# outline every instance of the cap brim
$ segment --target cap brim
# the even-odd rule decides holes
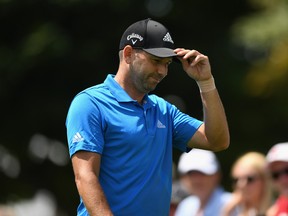
[[[173,49],[165,48],[151,48],[147,49],[143,49],[143,50],[152,55],[162,58],[169,57],[174,57],[178,55],[174,52],[174,50]]]
[[[267,159],[267,163],[270,164],[276,162],[288,162],[288,159],[286,154],[285,156],[282,156],[281,158],[281,156],[269,159]]]
[[[216,166],[203,167],[203,165],[199,165],[197,168],[197,166],[193,167],[190,167],[185,170],[182,171],[182,173],[187,173],[192,171],[196,171],[207,175],[212,175],[216,173],[218,169],[217,168]]]

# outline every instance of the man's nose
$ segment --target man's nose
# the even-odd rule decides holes
[[[158,74],[162,75],[160,76],[164,78],[166,76],[168,72],[168,68],[166,64],[159,64],[158,67],[158,71],[157,69]]]

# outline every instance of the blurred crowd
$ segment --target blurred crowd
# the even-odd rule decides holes
[[[170,216],[288,216],[288,142],[276,143],[265,155],[261,152],[253,151],[246,152],[235,159],[230,172],[232,191],[228,191],[221,185],[222,175],[221,167],[219,161],[214,153],[207,150],[193,149],[188,153],[184,153],[180,156],[178,165],[175,170],[177,178],[174,178],[170,211]]]
[[[170,216],[288,216],[288,142],[276,143],[267,153],[266,155],[260,152],[252,151],[247,152],[235,159],[230,172],[232,192],[227,190],[222,186],[222,172],[220,163],[216,156],[212,151],[197,149],[193,149],[188,153],[184,153],[180,156],[178,164],[174,167],[175,175],[172,190]],[[33,199],[6,205],[0,205],[0,216],[38,216],[40,211],[42,216],[60,216],[56,211],[56,205],[51,194],[42,190],[37,193]]]

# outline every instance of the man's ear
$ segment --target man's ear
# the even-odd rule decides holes
[[[132,60],[133,48],[129,45],[128,45],[124,47],[123,51],[123,55],[124,61],[128,64],[130,64]]]

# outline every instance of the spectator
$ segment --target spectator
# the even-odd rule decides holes
[[[187,153],[183,153],[180,157],[178,166],[178,170],[182,176],[181,177],[186,186],[190,191],[191,195],[189,196],[179,203],[175,215],[178,216],[220,216],[220,212],[222,207],[230,198],[230,193],[225,191],[220,184],[222,176],[220,166],[215,154],[211,151],[198,149],[194,149]]]
[[[268,170],[271,175],[274,188],[277,195],[277,199],[270,209],[268,210],[267,215],[268,216],[288,216],[288,142],[284,142],[286,143],[279,143],[274,145],[268,152],[266,157],[268,165]]]
[[[190,195],[187,189],[179,177],[176,164],[173,161],[173,167],[172,178],[173,176],[172,183],[172,191],[170,205],[170,209],[169,216],[174,216],[175,214],[176,209],[179,203],[185,198]]]
[[[170,207],[170,211],[169,216],[174,216],[176,211],[177,207],[181,201],[185,198],[190,195],[187,189],[181,180],[182,179],[176,179],[178,180],[174,180],[172,186],[172,191]]]
[[[234,163],[231,170],[231,173],[234,191],[231,200],[225,205],[222,216],[264,216],[267,210],[272,202],[272,189],[269,176],[267,175],[266,166],[266,162],[265,155],[261,153],[257,152],[247,152],[238,158]]]

